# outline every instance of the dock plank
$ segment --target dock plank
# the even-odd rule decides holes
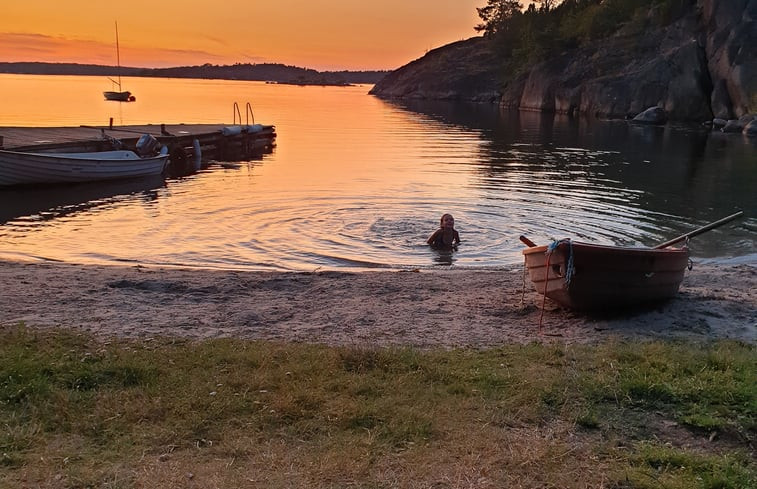
[[[228,126],[223,124],[174,124],[158,125],[151,124],[147,125],[107,126],[26,127],[14,126],[0,127],[1,147],[7,149],[39,145],[66,144],[76,142],[103,139],[103,132],[109,136],[118,139],[130,139],[137,138],[142,134],[150,134],[157,137],[167,136],[160,131],[162,127],[169,135],[189,137],[219,132],[222,128]]]

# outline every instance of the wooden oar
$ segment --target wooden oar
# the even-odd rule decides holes
[[[743,211],[738,211],[738,212],[719,220],[680,236],[658,245],[653,247],[653,249],[660,249],[665,248],[684,240],[698,235],[713,229],[729,222],[743,215]]]
[[[83,128],[100,130],[101,131],[105,131],[124,132],[138,134],[149,134],[157,136],[163,135],[156,133],[151,133],[147,131],[140,131],[131,129],[114,127],[101,127],[86,125],[80,125],[79,127]]]
[[[529,239],[523,235],[522,235],[519,237],[520,241],[521,241],[529,247],[535,247],[538,246]]]

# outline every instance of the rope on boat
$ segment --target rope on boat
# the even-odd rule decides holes
[[[688,260],[687,267],[690,272],[693,268],[693,262],[690,257]],[[683,248],[688,249],[688,247],[690,239],[688,236],[685,240]]]
[[[566,287],[569,287],[570,283],[575,272],[574,263],[573,248],[572,241],[567,238],[560,240],[553,240],[551,244],[549,244],[545,253],[546,255],[545,281],[541,311],[539,323],[539,334],[542,334],[542,328],[549,278],[550,266],[550,262],[552,254],[562,243],[567,243],[568,247],[568,256],[565,265],[565,279]]]
[[[547,290],[549,274],[549,270],[551,254],[549,247],[546,253],[545,282],[542,304],[539,322],[538,329],[539,335],[542,335],[542,328],[545,306]]]
[[[558,241],[554,240],[548,247],[546,252],[548,256],[562,244],[567,242],[569,249],[568,256],[565,265],[566,266],[565,273],[565,280],[566,286],[569,286],[573,276],[575,272],[574,264],[573,247],[572,241],[567,238]]]
[[[523,267],[522,282],[522,291],[521,304],[520,303],[521,310],[524,306],[524,304],[526,285],[526,278],[527,266],[525,258],[524,261]]]

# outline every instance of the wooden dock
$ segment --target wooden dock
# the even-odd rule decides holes
[[[125,147],[134,148],[139,138],[144,134],[149,134],[168,147],[172,165],[180,165],[193,155],[194,140],[198,140],[203,160],[214,159],[225,161],[238,161],[271,152],[275,144],[276,134],[274,125],[257,125],[253,131],[246,130],[250,126],[214,124],[162,124],[157,125],[102,126],[54,127],[0,127],[0,149],[33,152],[59,151],[69,152],[103,151],[112,149],[114,140],[120,141]]]

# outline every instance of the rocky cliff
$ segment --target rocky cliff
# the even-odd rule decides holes
[[[371,93],[381,97],[394,98],[414,98],[496,102],[504,107],[614,118],[633,117],[649,107],[662,107],[671,120],[704,121],[715,118],[730,119],[757,113],[757,0],[698,0],[674,22],[665,26],[638,32],[619,31],[608,39],[573,51],[558,53],[516,77],[510,76],[501,69],[503,65],[490,41],[480,37],[459,42],[431,51],[421,58],[391,73],[375,85]],[[652,10],[648,14],[651,20],[658,13]]]
[[[370,93],[386,98],[451,100],[485,102],[499,102],[502,95],[502,78],[499,69],[501,64],[497,57],[492,43],[481,37],[464,40],[430,51],[423,57],[388,74],[374,86]]]

